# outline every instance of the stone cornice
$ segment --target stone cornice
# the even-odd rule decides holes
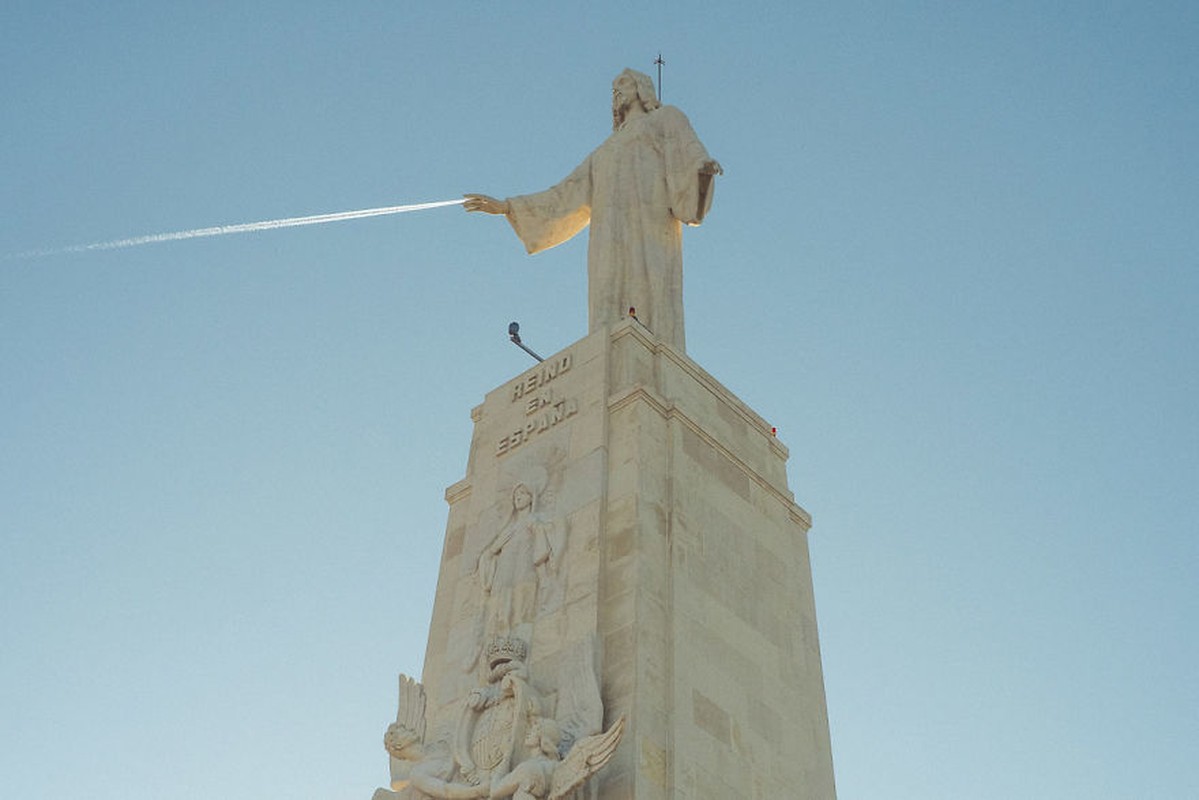
[[[767,438],[770,448],[785,461],[789,458],[789,449],[777,439],[770,424],[755,412],[719,381],[686,355],[655,339],[638,323],[632,320],[628,320],[613,328],[610,339],[614,342],[622,338],[631,336],[647,349],[658,355],[664,356],[737,414],[751,427]]]
[[[472,490],[472,482],[468,479],[463,479],[447,487],[445,491],[445,499],[448,504],[452,505],[468,498]]]
[[[639,384],[612,395],[608,401],[609,412],[615,412],[641,402],[667,420],[677,420],[688,427],[694,434],[732,463],[756,484],[782,504],[787,509],[789,517],[806,531],[810,528],[812,520],[809,514],[795,502],[793,494],[776,486],[706,432],[700,424],[675,405],[645,386]]]

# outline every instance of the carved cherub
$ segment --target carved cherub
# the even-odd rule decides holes
[[[426,697],[422,684],[402,673],[399,677],[399,700],[396,721],[389,726],[384,736],[384,746],[393,759],[392,786],[398,789],[405,785],[413,764],[422,760],[425,756],[424,750]]]
[[[531,721],[525,743],[527,747],[536,748],[537,753],[520,762],[509,774],[492,781],[489,800],[500,800],[510,797],[514,800],[559,800],[566,797],[609,762],[623,735],[626,718],[622,715],[606,732],[582,739],[571,748],[564,760],[559,754],[562,734],[557,722],[549,718],[539,717]]]

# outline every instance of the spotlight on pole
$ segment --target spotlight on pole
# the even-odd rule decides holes
[[[519,323],[513,320],[508,327],[508,334],[511,341],[539,362],[545,361],[544,359],[528,347],[523,343],[519,334]]]

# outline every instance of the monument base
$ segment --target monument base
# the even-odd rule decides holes
[[[440,744],[444,781],[495,780],[524,759],[560,779],[575,752],[609,732],[604,764],[581,795],[604,800],[666,798],[786,798],[830,800],[835,794],[807,541],[810,520],[786,486],[786,451],[766,422],[685,355],[662,343],[633,319],[586,336],[488,395],[471,413],[475,424],[466,477],[446,490],[449,516],[423,676],[423,742]],[[393,789],[402,790],[413,769],[410,756],[392,745]],[[520,678],[497,678],[496,663]],[[495,654],[523,648],[506,662]],[[530,790],[528,797],[551,797],[547,790]]]

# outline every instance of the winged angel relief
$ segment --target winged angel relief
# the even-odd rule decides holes
[[[420,683],[401,675],[399,712],[385,735],[385,747],[400,765],[393,774],[392,791],[379,790],[374,797],[404,800],[473,800],[480,797],[490,800],[559,800],[567,797],[610,761],[624,733],[625,716],[619,718],[605,731],[587,730],[583,719],[595,715],[574,713],[560,708],[556,717],[550,715],[543,695],[530,683],[527,665],[527,644],[519,638],[503,636],[492,639],[487,646],[487,683],[471,691],[462,704],[461,715],[451,741],[425,746],[425,693]],[[599,697],[592,669],[574,670],[575,678],[566,677],[567,684],[589,674],[592,686],[561,686],[558,706],[574,698]]]

